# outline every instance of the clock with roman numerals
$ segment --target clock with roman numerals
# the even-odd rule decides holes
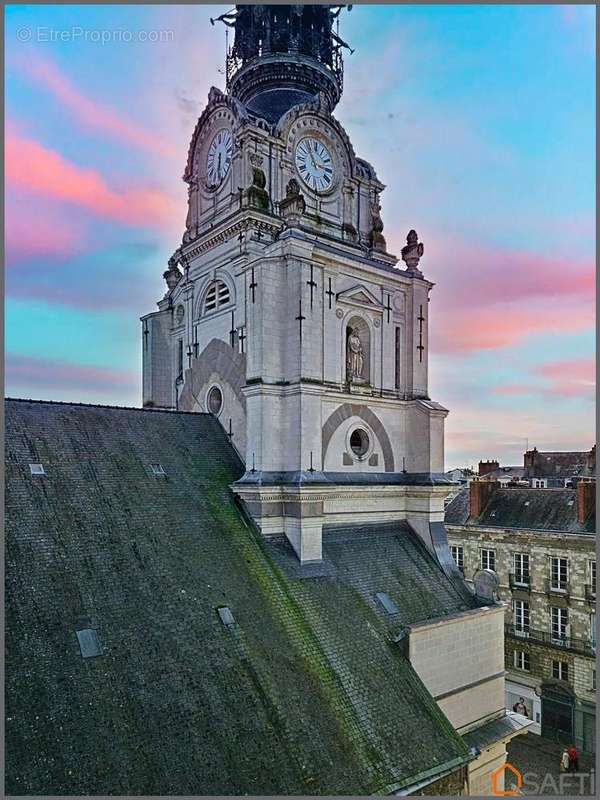
[[[328,190],[333,186],[334,170],[334,162],[328,149],[321,141],[311,137],[305,137],[298,142],[295,153],[295,164],[301,178],[308,187],[317,192],[323,192]]]
[[[231,132],[227,129],[223,129],[214,136],[208,150],[207,159],[207,182],[209,186],[216,186],[220,184],[226,176],[230,166],[233,152],[233,141]]]

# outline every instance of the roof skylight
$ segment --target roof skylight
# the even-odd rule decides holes
[[[229,607],[225,606],[221,606],[217,608],[217,612],[223,624],[228,627],[235,625],[235,620],[231,611]]]
[[[381,592],[375,594],[376,598],[388,614],[395,614],[399,613],[399,609],[397,605],[387,593]]]
[[[98,656],[102,654],[96,630],[92,629],[82,629],[76,631],[82,657],[87,658]]]
[[[33,475],[46,475],[43,464],[29,464],[30,472]]]

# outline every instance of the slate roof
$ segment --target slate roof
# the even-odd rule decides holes
[[[465,603],[410,530],[386,526],[380,531],[326,530],[324,577],[308,577],[298,568],[285,541],[265,542],[245,523],[228,488],[244,471],[216,420],[209,415],[22,401],[6,401],[6,790],[8,794],[110,795],[231,794],[361,794],[398,789],[467,761],[467,750],[392,638],[406,623],[464,609]],[[102,656],[82,658],[76,633],[84,629],[96,630]],[[400,610],[391,618],[374,597],[379,590],[388,593]],[[46,476],[30,475],[29,463],[43,463]],[[152,475],[149,464],[161,463],[165,476]]]
[[[525,459],[529,458],[533,460],[533,464],[527,468],[528,477],[551,477],[556,476],[564,478],[591,474],[587,468],[591,455],[590,451],[581,452],[573,451],[539,451],[535,449],[525,454]]]
[[[524,467],[514,466],[508,466],[502,467],[502,466],[485,474],[486,479],[502,478],[509,477],[515,479],[520,479],[525,477],[525,471]]]
[[[445,524],[538,530],[577,533],[595,533],[595,513],[591,513],[583,525],[577,521],[577,508],[576,489],[566,489],[499,488],[494,492],[478,517],[469,520],[469,488],[462,490],[447,507],[445,513]]]

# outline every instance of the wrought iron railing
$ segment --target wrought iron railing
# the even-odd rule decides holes
[[[526,640],[533,643],[546,645],[579,653],[593,657],[596,651],[596,647],[595,642],[589,639],[578,638],[568,635],[560,636],[548,631],[543,631],[531,628],[523,629],[508,623],[505,627],[505,634],[512,638],[520,640]]]
[[[319,41],[308,47],[302,47],[295,51],[291,48],[287,49],[282,48],[281,52],[292,55],[306,55],[314,58],[331,73],[337,84],[340,94],[343,89],[343,60],[341,48],[329,46],[327,51],[331,56],[331,61],[321,59],[316,55],[319,51]],[[275,49],[269,52],[265,51],[260,52],[248,58],[242,58],[236,55],[235,46],[230,46],[226,53],[226,84],[228,88],[237,72],[242,68],[259,60],[262,56],[271,55],[277,55],[281,51]],[[323,47],[327,46],[327,40],[323,39]]]

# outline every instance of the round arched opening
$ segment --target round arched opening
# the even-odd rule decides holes
[[[207,403],[208,411],[217,417],[221,411],[223,404],[223,396],[220,388],[215,385],[209,391],[207,397]]]
[[[351,433],[350,440],[350,447],[356,457],[361,458],[365,456],[369,448],[369,435],[362,429],[358,428]]]

